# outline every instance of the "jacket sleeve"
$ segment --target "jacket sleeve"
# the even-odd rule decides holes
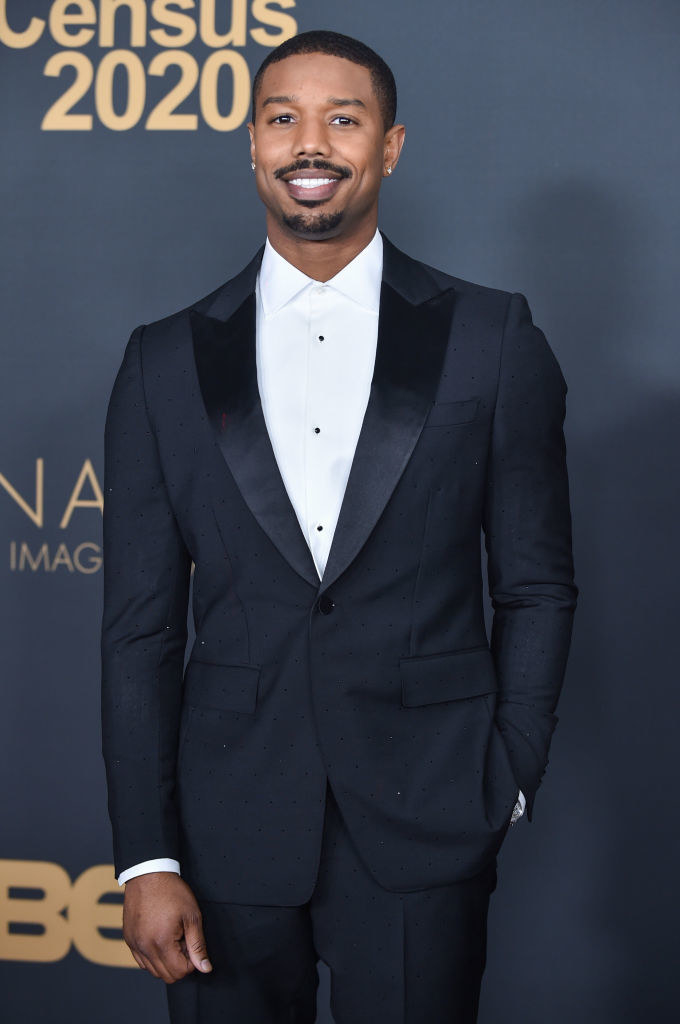
[[[109,815],[113,827],[115,874],[139,862],[157,858],[179,859],[177,818],[174,803],[174,783],[184,657],[187,635],[187,611],[191,561],[171,508],[145,400],[142,367],[142,325],[132,333],[109,400],[105,430],[103,553],[104,565],[104,601],[101,636],[102,678],[102,748],[106,767]]]
[[[516,781],[526,797],[527,817],[531,821],[535,795],[547,764],[550,741],[558,719],[554,713],[563,683],[578,592],[574,582],[569,494],[564,432],[566,385],[560,367],[542,332],[534,326],[526,299],[518,293],[511,296],[504,330],[488,467],[483,526],[487,553],[489,590],[494,611],[491,648],[499,683],[496,721],[506,743]]]

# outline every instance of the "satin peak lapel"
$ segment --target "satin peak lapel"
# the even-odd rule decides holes
[[[196,366],[206,412],[221,452],[242,495],[252,514],[277,548],[296,571],[316,588],[320,582],[312,556],[281,477],[265,422],[257,382],[255,328],[255,293],[251,290],[239,307],[224,321],[192,311],[191,322]],[[229,523],[222,524],[224,538],[229,537]],[[219,506],[214,510],[220,520]]]
[[[420,303],[412,303],[383,277],[376,358],[369,398],[327,562],[320,587],[320,592],[331,586],[357,555],[376,524],[410,458],[436,394],[449,335],[455,292],[451,289],[442,291]]]

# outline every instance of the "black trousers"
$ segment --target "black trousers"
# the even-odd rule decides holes
[[[315,1024],[319,959],[326,963],[330,971],[331,1011],[337,1024],[475,1024],[486,955],[486,933],[489,898],[496,886],[496,860],[476,877],[446,886],[405,893],[393,893],[380,887],[361,862],[328,786],[319,873],[311,900],[300,907],[251,906],[201,901],[205,936],[214,972],[204,976],[196,971],[167,988],[171,1024]]]

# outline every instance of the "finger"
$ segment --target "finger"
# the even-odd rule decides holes
[[[204,973],[209,973],[212,969],[212,965],[208,957],[206,945],[200,918],[195,918],[189,921],[185,920],[184,925],[184,934],[187,951],[190,959],[195,968]]]
[[[156,972],[155,976],[167,983],[171,983],[176,980],[168,970],[164,961],[164,950],[160,947],[156,947],[153,952],[152,959],[150,959]]]
[[[140,952],[139,956],[142,962],[142,966],[154,977],[158,978],[159,976],[150,958],[144,954]]]
[[[192,962],[189,955],[184,937],[183,936],[179,943],[178,948],[183,958],[189,972],[191,972],[195,970],[194,964]]]
[[[180,948],[180,943],[175,940],[172,944],[166,947],[159,952],[159,956],[169,976],[175,981],[179,980],[194,971],[194,966]]]
[[[130,949],[131,953],[133,957],[137,963],[140,968],[146,970],[146,967],[141,958],[139,954],[133,949]]]

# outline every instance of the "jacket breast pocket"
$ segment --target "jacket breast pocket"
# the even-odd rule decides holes
[[[424,427],[434,427],[468,423],[476,418],[479,405],[479,397],[463,400],[437,403],[433,405],[424,424]]]
[[[221,664],[190,660],[187,666],[184,682],[184,703],[196,708],[210,708],[222,711],[231,711],[252,714],[256,711],[258,686],[261,667],[247,664]]]
[[[402,707],[416,707],[434,703],[457,700],[494,693],[499,689],[492,656],[488,646],[471,648],[431,655],[401,658],[399,662],[400,670]]]

